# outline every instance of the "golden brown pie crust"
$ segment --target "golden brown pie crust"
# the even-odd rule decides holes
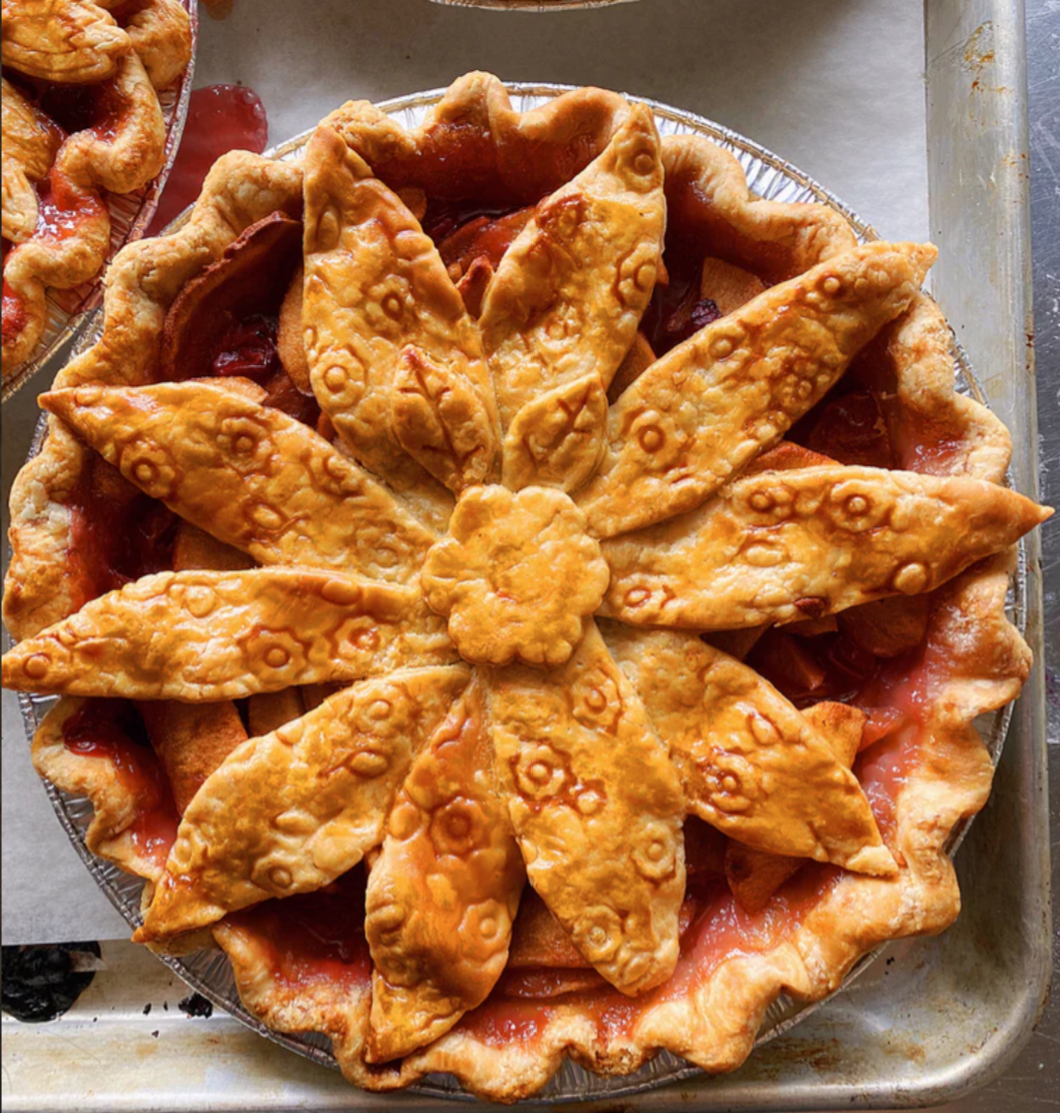
[[[946,845],[954,825],[984,805],[993,769],[972,720],[1016,697],[1030,667],[1030,651],[1004,613],[1015,540],[1046,513],[1000,486],[1011,448],[1005,428],[982,406],[955,393],[950,334],[935,305],[916,289],[931,252],[911,245],[856,247],[852,229],[831,209],[754,199],[734,158],[700,137],[655,138],[643,111],[602,90],[580,90],[519,116],[497,80],[477,73],[455,83],[423,130],[408,133],[368,104],[345,105],[317,131],[306,166],[305,356],[326,415],[346,440],[343,472],[381,459],[395,491],[387,511],[416,574],[390,577],[372,565],[375,592],[416,593],[426,550],[426,603],[411,621],[436,652],[476,662],[469,688],[465,668],[421,659],[338,692],[257,705],[262,734],[172,789],[185,816],[168,866],[143,850],[144,816],[106,756],[70,752],[62,724],[86,705],[70,695],[46,719],[33,748],[37,769],[64,790],[89,795],[97,810],[89,848],[154,883],[143,938],[180,947],[180,929],[207,925],[232,962],[243,1003],[276,1031],[327,1033],[346,1077],[371,1090],[399,1089],[431,1072],[449,1071],[478,1096],[511,1102],[539,1090],[567,1056],[601,1073],[628,1073],[665,1048],[713,1072],[736,1068],[748,1055],[764,1011],[780,992],[815,1001],[835,989],[859,956],[886,939],[943,930],[960,906]],[[42,645],[73,651],[116,611],[117,594],[93,602],[90,569],[79,564],[79,488],[95,465],[76,428],[138,484],[187,514],[200,493],[168,486],[156,452],[180,453],[200,415],[167,441],[164,425],[196,391],[237,423],[210,435],[238,439],[247,422],[288,428],[254,388],[150,383],[166,312],[182,288],[253,223],[277,211],[300,215],[302,168],[234,154],[214,168],[189,222],[175,234],[124,249],[111,269],[101,341],[59,374],[44,448],[16,479],[5,619],[24,644],[5,659],[5,684],[32,687]],[[304,759],[310,775],[366,753],[332,731],[340,704],[384,714],[373,687],[431,672],[451,677],[461,693],[404,750],[413,774],[390,784],[394,760],[373,745],[355,777],[381,773],[395,805],[366,803],[354,834],[336,810],[337,841],[314,848],[324,824],[268,796],[262,821],[283,860],[243,848],[201,877],[223,802]],[[804,632],[833,630],[833,607],[931,592],[915,659],[886,656],[865,699],[902,710],[902,728],[866,743],[864,712],[823,702],[803,713],[740,660],[700,640],[699,631],[748,627],[737,654],[751,652],[760,622],[800,622]],[[420,232],[416,191],[447,200],[447,189],[491,203],[534,205],[548,193],[606,211],[635,237],[589,248],[589,275],[543,265],[524,289],[524,272],[580,239],[554,198],[535,210],[470,305]],[[709,550],[783,527],[794,573],[811,567],[838,551],[835,577],[792,594],[783,563],[753,553],[745,568],[766,574],[752,601],[695,596],[687,567],[667,573],[665,604],[646,619],[693,631],[643,629],[615,582],[644,572],[654,547],[664,552],[675,523],[694,523]],[[329,884],[363,858],[369,870],[367,932],[345,964],[306,971],[278,954],[272,926],[285,902],[245,907],[262,896]],[[654,443],[620,415],[654,406],[661,436],[700,429],[712,410],[655,388],[667,366],[730,401],[778,346],[777,390],[748,391],[712,446],[690,441],[693,481],[626,501],[615,492],[652,478],[643,460],[618,484],[628,446]],[[704,251],[702,296],[717,283],[726,314],[653,364],[636,329],[645,305],[636,276],[660,273],[662,195],[671,222]],[[833,383],[854,353],[857,384],[878,392],[898,471],[845,463],[787,442],[763,455]],[[553,522],[557,582],[571,584],[565,611],[504,609],[532,597],[518,575],[491,580],[512,543],[533,550],[535,513]],[[193,573],[212,589],[221,577],[328,578],[331,527],[296,556],[266,557],[208,507],[198,522],[273,568]],[[785,852],[815,859],[749,912],[720,881],[682,904],[694,876],[763,876]],[[703,817],[760,858],[751,861],[681,836],[686,813]],[[513,955],[553,955],[563,979],[545,993],[533,963],[512,966],[494,993],[514,918]],[[521,936],[516,915],[523,869],[552,914]],[[113,446],[149,429],[128,407],[158,405],[159,423],[127,464]],[[391,308],[408,318],[411,357],[393,340],[387,282],[416,292]],[[354,390],[351,370],[378,338],[380,389]],[[576,572],[606,559],[611,581],[599,625],[597,590]],[[539,308],[510,324],[542,288],[557,293],[562,328]],[[779,787],[786,778],[819,786],[820,815]],[[826,379],[799,396],[796,365],[818,356]],[[362,259],[344,228],[390,229]],[[502,377],[496,412],[482,403],[482,364]],[[775,320],[802,298],[807,339]],[[621,345],[594,333],[597,310],[613,312]],[[616,376],[626,385],[603,434],[608,387]],[[951,525],[973,509],[984,518],[973,539]],[[702,722],[727,715],[724,748]],[[895,553],[907,530],[928,553]],[[438,923],[453,950],[426,943]],[[868,564],[850,569],[849,537]],[[507,362],[506,347],[522,344],[528,359]],[[627,208],[638,189],[648,194],[635,218]],[[482,527],[462,538],[462,512]],[[573,419],[550,427],[556,404]],[[176,824],[175,804],[154,807]]]

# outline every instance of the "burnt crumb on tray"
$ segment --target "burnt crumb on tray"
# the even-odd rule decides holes
[[[194,993],[179,1001],[179,1008],[191,1018],[208,1018],[212,1015],[213,1007],[209,1000],[198,993]]]

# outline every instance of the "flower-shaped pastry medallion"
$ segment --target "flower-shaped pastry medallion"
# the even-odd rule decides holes
[[[585,516],[568,496],[554,488],[528,487],[514,493],[501,486],[469,488],[460,498],[453,513],[447,537],[429,550],[422,575],[427,602],[434,611],[448,618],[448,630],[464,660],[477,664],[506,665],[517,659],[525,664],[557,666],[566,662],[582,636],[584,620],[596,611],[603,599],[610,575],[598,542],[587,533]]]

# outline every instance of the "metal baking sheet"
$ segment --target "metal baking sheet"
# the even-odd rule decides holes
[[[192,49],[189,64],[177,82],[158,93],[166,129],[165,160],[161,171],[145,188],[126,195],[106,195],[111,219],[111,237],[104,269],[123,246],[143,236],[154,214],[178,148],[188,109],[193,82],[198,30],[197,0],[182,0],[191,20]],[[91,323],[95,311],[103,301],[102,270],[93,280],[68,290],[49,290],[46,296],[46,323],[41,339],[33,355],[2,382],[2,401],[6,402],[44,367],[53,366]]]
[[[1041,669],[1039,664],[1015,712],[993,799],[975,825],[957,864],[968,903],[959,922],[940,939],[894,944],[852,988],[758,1052],[743,1069],[725,1078],[698,1078],[623,1100],[623,1109],[667,1109],[690,1103],[713,1109],[805,1109],[918,1106],[954,1097],[996,1074],[1015,1055],[1040,1007],[1049,973],[1048,876]],[[1015,434],[1015,485],[1033,493],[1037,476],[1033,378],[1026,340],[1028,262],[1021,5],[990,0],[961,4],[935,0],[927,12],[932,233],[950,264],[936,279],[935,291],[984,376],[985,391]],[[379,1098],[351,1091],[337,1079],[274,1051],[224,1018],[189,1022],[179,1012],[161,1028],[176,1056],[146,1053],[111,1083],[89,1059],[122,1063],[120,1048],[132,1025],[148,1038],[136,992],[151,984],[145,967],[137,975],[127,948],[119,946],[107,958],[116,968],[79,1005],[75,1016],[52,1031],[5,1028],[5,1063],[44,1053],[42,1042],[53,1041],[51,1060],[72,1071],[69,1083],[25,1077],[26,1089],[4,1095],[13,1108],[86,1107],[86,1091],[99,1109],[244,1109],[249,1102],[259,1109],[378,1107]],[[1031,539],[1026,586],[1029,637],[1040,658],[1041,636],[1037,544]],[[440,1099],[406,1096],[398,1103],[407,1108],[442,1108]]]

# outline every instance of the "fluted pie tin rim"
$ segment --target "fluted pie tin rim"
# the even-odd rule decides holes
[[[821,203],[844,215],[863,242],[880,239],[877,231],[830,191],[779,156],[737,132],[695,114],[648,99],[625,94],[651,107],[661,135],[700,134],[737,156],[753,193],[770,200]],[[278,1033],[255,1018],[240,1001],[227,957],[219,951],[202,951],[179,957],[159,955],[162,961],[197,992],[259,1034],[319,1064],[338,1069],[327,1037],[313,1033],[295,1036]],[[664,1050],[637,1072],[623,1076],[601,1076],[585,1070],[568,1060],[533,1100],[555,1102],[626,1097],[701,1074],[701,1069]],[[45,781],[46,790],[63,827],[97,884],[133,929],[142,923],[140,900],[143,881],[92,855],[84,837],[93,812],[87,799],[68,795]],[[756,1041],[756,1047],[781,1034],[830,999],[804,1005],[783,994],[768,1008]],[[378,106],[407,128],[415,128],[446,90],[435,89],[382,102]],[[505,82],[516,111],[527,111],[576,86],[540,83]],[[1020,542],[1018,563],[1005,604],[1009,620],[1023,633],[1026,627],[1027,572],[1024,545]],[[1012,714],[1012,703],[999,711],[979,717],[975,724],[996,766]],[[409,1094],[475,1101],[452,1076],[434,1075],[407,1088]],[[957,369],[956,389],[986,406],[990,406],[962,347],[952,339]],[[53,699],[19,693],[27,737],[31,739]],[[312,128],[269,150],[266,156],[296,162],[312,134]],[[94,343],[102,330],[103,316],[99,310],[75,347],[81,352]],[[860,958],[836,993],[846,987],[877,958],[882,947]],[[956,825],[947,846],[952,856],[973,822],[967,818]],[[39,452],[47,427],[42,417],[29,456]],[[190,207],[164,230],[175,231],[187,221]]]

